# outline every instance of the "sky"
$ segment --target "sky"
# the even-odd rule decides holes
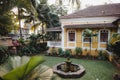
[[[109,4],[110,3],[120,3],[120,0],[81,0],[81,8],[85,8],[86,5],[99,5],[107,3]]]
[[[99,5],[107,3],[120,3],[120,0],[80,0],[81,2],[81,9],[83,9],[87,6],[85,5]],[[56,0],[48,0],[49,4],[53,4],[55,1]]]

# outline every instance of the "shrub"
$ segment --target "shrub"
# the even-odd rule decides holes
[[[24,45],[25,43],[24,39],[22,38],[20,38],[19,41],[21,45]]]
[[[52,51],[51,51],[53,55],[57,55],[57,52],[55,48],[56,47],[52,47]]]
[[[4,63],[7,59],[8,59],[9,55],[8,47],[4,46],[0,46],[0,64]]]
[[[61,47],[60,49],[59,47],[58,52],[60,56],[64,55],[64,53]]]
[[[102,60],[106,60],[107,58],[105,54],[101,49],[98,53],[98,59]]]
[[[118,33],[114,33],[111,37],[108,43],[107,47],[109,51],[111,51],[119,57],[120,57],[120,34]]]
[[[75,48],[76,55],[82,54],[82,48],[78,47]]]
[[[112,45],[112,49],[113,53],[120,57],[120,40],[118,41],[117,41]]]
[[[69,51],[67,48],[65,51],[65,57],[70,57],[71,52],[70,48]]]

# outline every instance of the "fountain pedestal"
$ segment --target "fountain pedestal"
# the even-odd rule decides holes
[[[63,63],[60,63],[54,66],[53,68],[53,72],[57,74],[61,77],[66,78],[79,78],[84,75],[85,71],[85,68],[81,65],[71,63],[70,70],[69,71],[65,69],[67,69],[67,67],[66,62],[61,62]]]

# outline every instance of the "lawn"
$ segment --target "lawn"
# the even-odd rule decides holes
[[[105,61],[93,60],[79,59],[75,59],[71,58],[72,62],[75,63],[83,65],[85,67],[86,71],[85,75],[83,77],[75,79],[61,79],[64,80],[113,80],[112,77],[114,73],[118,72],[118,71],[115,66],[110,63],[111,62]],[[52,68],[55,64],[62,62],[66,60],[66,58],[55,57],[45,56],[46,60],[43,64],[48,66]]]

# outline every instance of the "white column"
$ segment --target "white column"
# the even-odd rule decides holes
[[[62,37],[61,42],[62,45],[61,46],[63,50],[65,50],[64,47],[64,29],[62,24],[62,35],[61,39]]]

